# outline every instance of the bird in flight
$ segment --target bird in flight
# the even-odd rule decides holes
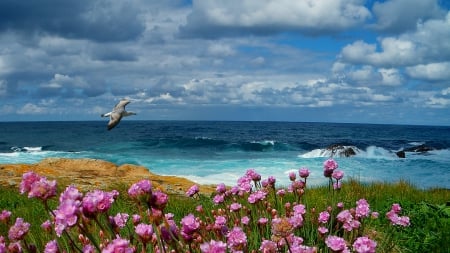
[[[130,101],[126,99],[121,99],[115,106],[112,111],[101,115],[101,117],[110,117],[109,124],[108,122],[107,129],[110,130],[113,128],[117,125],[118,125],[122,118],[123,117],[132,115],[136,115],[136,113],[129,111],[129,112],[125,110],[125,106],[131,102],[132,101]]]

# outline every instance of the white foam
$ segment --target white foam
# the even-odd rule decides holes
[[[28,152],[38,152],[42,151],[42,147],[23,147],[22,149]]]
[[[343,146],[343,149],[352,148],[355,152],[355,156],[365,158],[373,158],[378,159],[383,158],[387,159],[398,158],[394,152],[385,149],[381,147],[374,146],[370,146],[365,149],[367,150],[362,150],[354,146]],[[339,157],[344,157],[344,155],[336,155],[336,153],[339,153],[339,150],[333,154],[332,150],[326,149],[315,149],[304,154],[299,155],[298,157],[303,158],[316,158]]]
[[[273,140],[263,140],[261,141],[253,141],[250,143],[265,145],[270,145],[274,146],[275,145],[275,141]]]

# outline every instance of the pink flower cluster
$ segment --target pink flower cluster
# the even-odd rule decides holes
[[[21,194],[28,193],[28,198],[38,198],[44,201],[56,195],[56,180],[50,181],[45,177],[42,177],[31,171],[30,172],[24,173],[19,188]]]
[[[344,172],[336,169],[339,167],[338,164],[334,159],[330,158],[323,163],[324,172],[324,176],[330,179],[330,184],[332,184],[334,190],[338,190],[340,189],[342,185],[340,179],[341,181],[344,176]],[[333,182],[332,178],[336,180],[336,182]]]
[[[410,225],[410,220],[408,216],[399,216],[399,215],[401,211],[401,207],[398,203],[394,203],[392,206],[390,211],[386,213],[386,217],[390,220],[391,224],[401,226],[406,227]]]

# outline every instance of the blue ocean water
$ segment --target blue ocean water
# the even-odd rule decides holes
[[[112,131],[106,131],[106,121],[74,122],[0,122],[0,164],[13,163],[35,163],[48,157],[83,158],[103,159],[120,165],[127,163],[145,166],[155,173],[163,175],[174,175],[188,178],[196,182],[216,184],[222,182],[232,186],[248,169],[253,168],[265,178],[271,175],[276,177],[277,184],[288,185],[288,173],[303,167],[309,168],[311,172],[309,183],[316,184],[326,184],[323,174],[323,163],[331,154],[324,149],[330,145],[335,144],[350,146],[358,153],[351,157],[334,157],[347,178],[352,177],[364,182],[406,180],[421,188],[430,188],[437,187],[450,188],[450,127],[442,126],[423,126],[321,123],[269,122],[172,121],[140,121],[124,120]],[[406,159],[398,158],[394,152],[423,144],[434,149],[425,153],[406,152]]]

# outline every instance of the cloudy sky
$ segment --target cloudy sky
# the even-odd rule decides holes
[[[242,0],[212,1],[84,0],[70,1],[48,0],[33,1],[23,0],[0,0],[0,121],[57,120],[101,120],[99,114],[110,111],[121,97],[133,100],[126,109],[137,112],[136,120],[235,120],[347,122],[366,123],[450,125],[450,3],[445,0],[389,0],[385,1],[361,0]]]

